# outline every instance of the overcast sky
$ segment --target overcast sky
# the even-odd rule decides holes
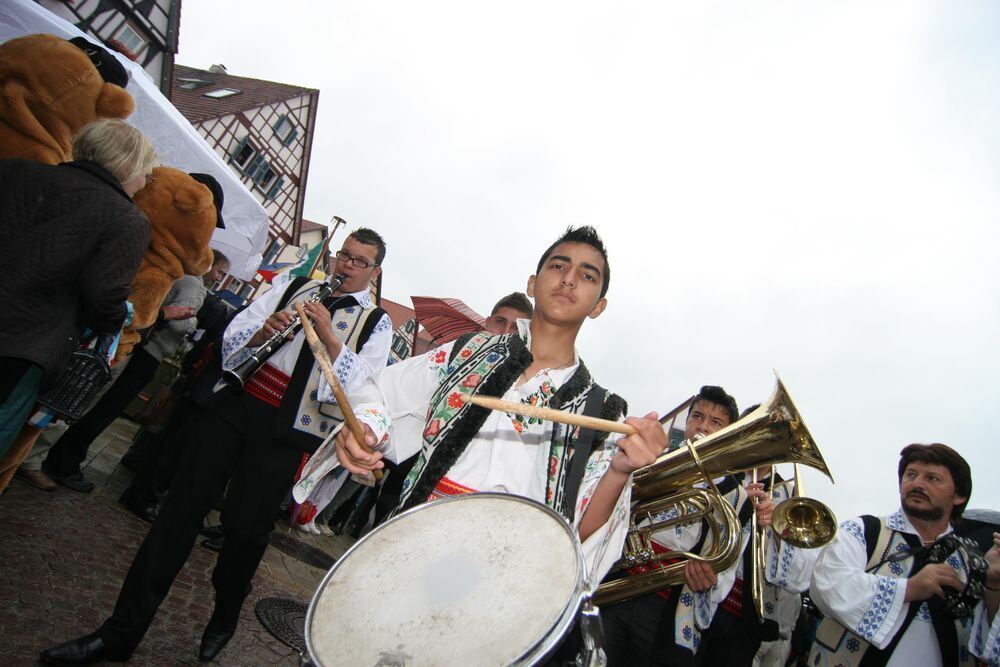
[[[628,399],[633,414],[670,409],[705,384],[724,385],[743,407],[768,397],[774,369],[780,373],[832,469],[836,485],[807,473],[806,491],[828,503],[841,518],[898,508],[895,468],[900,448],[911,442],[947,442],[966,456],[974,468],[973,507],[1000,508],[995,439],[1000,303],[997,261],[1000,56],[1000,3],[982,2],[597,2],[339,1],[334,3],[184,0],[178,63],[203,68],[222,62],[232,74],[319,88],[320,104],[305,209],[309,219],[326,223],[333,214],[380,231],[389,243],[383,295],[409,305],[409,295],[456,296],[484,314],[501,295],[523,288],[543,249],[569,224],[594,224],[608,243],[613,276],[606,313],[585,325],[577,347],[598,381]]]

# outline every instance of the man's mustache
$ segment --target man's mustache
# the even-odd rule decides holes
[[[922,492],[918,491],[912,491],[906,496],[909,497],[914,497],[914,496],[922,498],[929,501],[930,500],[929,496],[928,496]]]

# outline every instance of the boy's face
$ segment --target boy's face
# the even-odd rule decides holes
[[[557,245],[545,260],[538,275],[528,279],[527,295],[535,299],[535,312],[552,321],[581,322],[588,317],[595,318],[601,314],[606,306],[606,299],[600,296],[605,268],[604,258],[595,248],[585,243],[568,242]]]

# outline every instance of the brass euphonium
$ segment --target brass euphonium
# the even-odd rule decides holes
[[[678,560],[644,573],[603,583],[597,589],[595,600],[598,605],[612,603],[682,583],[684,565],[687,560],[707,561],[716,572],[729,568],[740,557],[741,533],[739,521],[731,504],[717,491],[712,479],[776,463],[793,462],[811,466],[833,479],[819,450],[779,377],[775,389],[768,401],[744,418],[704,438],[663,455],[654,463],[636,472],[633,477],[630,525],[622,558],[615,564],[618,569],[670,560]],[[703,520],[711,533],[701,555],[687,552],[654,553],[651,535],[674,525]]]

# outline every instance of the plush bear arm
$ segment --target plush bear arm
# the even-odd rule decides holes
[[[98,116],[110,118],[125,119],[132,113],[135,107],[134,99],[126,90],[114,84],[105,82],[96,101],[95,109]]]
[[[150,239],[150,229],[145,217],[136,209],[133,214],[105,225],[95,251],[87,263],[80,277],[82,305],[87,325],[99,333],[116,334],[123,324],[126,314],[125,302],[129,295],[132,281]]]

